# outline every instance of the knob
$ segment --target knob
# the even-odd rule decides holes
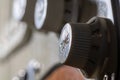
[[[35,18],[34,16],[35,28],[38,30],[53,31],[57,31],[57,27],[60,26],[63,20],[61,19],[63,19],[64,7],[64,0],[58,0],[60,1],[54,0],[38,0],[36,4],[35,11],[35,16],[34,14]],[[44,4],[42,4],[47,6],[42,6],[45,8],[42,10],[41,11],[42,5],[40,7],[40,2],[44,2]],[[41,19],[44,18],[44,21]]]
[[[48,31],[46,32],[50,31],[59,33],[61,30],[63,26],[66,22],[77,22],[78,20],[79,15],[78,15],[80,11],[79,6],[81,5],[82,1],[80,0],[58,0],[60,1],[52,0],[14,0],[13,3],[12,13],[12,17],[14,20],[26,22],[29,25],[27,26],[31,26],[37,30]]]
[[[63,28],[60,36],[59,43],[59,54],[60,62],[64,64],[79,68],[83,70],[89,77],[93,75],[98,68],[98,66],[101,67],[101,63],[103,64],[106,57],[107,57],[108,53],[107,51],[108,51],[109,34],[109,30],[107,29],[107,25],[106,20],[111,23],[111,21],[109,20],[97,17],[94,17],[86,23],[67,23]]]
[[[76,22],[78,21],[79,7],[80,3],[81,5],[81,0],[58,0],[60,1],[52,0],[46,0],[46,1],[47,6],[46,6],[44,10],[46,11],[43,15],[42,17],[40,14],[41,13],[37,11],[40,9],[41,9],[39,5],[37,6],[36,4],[34,18],[35,28],[38,30],[48,31],[46,32],[50,31],[58,33],[61,32],[61,28],[62,29],[64,24],[67,22]],[[41,19],[44,18],[44,20]],[[42,1],[42,0],[38,0],[41,1]],[[43,0],[44,2],[45,0]],[[37,2],[38,4],[38,1]]]
[[[52,0],[14,0],[13,3],[12,13],[12,17],[14,20],[26,22],[29,25],[27,26],[31,26],[37,30],[53,31],[57,31],[57,26],[60,26],[63,20],[64,8],[64,0],[58,0],[60,1]]]
[[[18,21],[22,20],[25,14],[27,5],[27,0],[13,0],[13,4],[12,2],[13,6],[12,7],[12,11],[11,15],[13,19]]]
[[[13,0],[12,14],[12,19],[17,20],[15,21],[20,21],[25,22],[29,25],[27,26],[34,26],[34,11],[36,0]]]

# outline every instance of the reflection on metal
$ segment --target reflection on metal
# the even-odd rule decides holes
[[[112,7],[111,0],[96,0],[96,1],[98,8],[97,13],[99,14],[96,16],[108,18],[109,19],[113,22],[114,22],[113,17],[113,12]]]
[[[111,76],[111,80],[115,80],[115,73],[112,73]]]
[[[37,29],[40,29],[43,25],[46,18],[47,12],[47,4],[48,6],[47,0],[37,0],[35,8],[34,18],[35,24]]]
[[[28,69],[30,67],[36,72],[40,71],[41,67],[41,64],[36,60],[34,59],[30,61],[28,65]]]
[[[94,79],[86,78],[86,76],[87,76],[85,72],[81,69],[80,71],[79,67],[77,70],[79,71],[82,77],[84,77],[84,80],[96,80],[93,78]]]
[[[68,54],[70,50],[72,38],[71,25],[70,24],[66,24],[62,31],[59,42],[59,49],[60,53],[59,54],[60,60],[62,63],[65,62],[65,61],[67,58],[69,54]]]
[[[11,80],[36,80],[35,77],[36,73],[38,73],[41,69],[42,66],[41,65],[37,60],[34,59],[32,60],[28,63],[28,65],[26,69],[22,69],[18,72],[17,76],[13,77],[13,79]]]
[[[23,18],[26,8],[27,4],[27,0],[13,0],[13,4],[12,13],[12,18],[18,21],[19,21]]]
[[[107,13],[108,8],[105,2],[101,1],[99,1],[98,4],[99,8],[98,6],[98,16],[103,16],[103,17],[107,16],[108,12]]]
[[[108,80],[108,75],[105,74],[103,78],[103,80]]]
[[[22,80],[18,77],[16,76],[11,79],[13,80]]]
[[[39,70],[40,72],[41,66],[41,64],[36,60],[34,59],[30,61],[27,68],[27,80],[37,80],[35,79],[35,75]]]
[[[18,72],[18,76],[20,80],[24,80],[26,75],[26,70],[22,69]]]
[[[82,11],[80,12],[82,12],[79,19],[80,19],[80,22],[85,22],[94,16],[102,17],[110,19],[113,23],[114,22],[113,17],[113,12],[111,2],[111,0],[84,0],[84,5],[83,3]]]

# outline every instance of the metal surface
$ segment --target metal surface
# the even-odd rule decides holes
[[[81,6],[82,1],[80,0],[61,0],[57,1],[53,0],[49,1],[49,0],[47,2],[47,7],[48,8],[44,7],[44,12],[47,8],[47,12],[46,10],[47,13],[45,13],[46,15],[45,22],[41,21],[40,23],[40,20],[44,20],[44,16],[41,18],[37,17],[39,15],[37,15],[35,11],[35,15],[37,18],[35,18],[35,25],[38,30],[51,31],[58,33],[60,33],[63,26],[66,22],[77,22],[78,20],[79,13],[80,9],[79,7]],[[44,26],[41,26],[42,25]]]
[[[61,34],[59,42],[59,49],[60,53],[59,54],[60,60],[62,63],[65,62],[69,54],[70,48],[71,48],[72,34],[71,25],[70,24],[66,24],[63,29],[61,33]]]
[[[61,32],[62,26],[67,22],[78,22],[79,13],[81,9],[80,8],[82,4],[82,1],[80,0],[60,0],[58,1],[54,0],[48,1],[50,0],[31,0],[33,1],[25,0],[14,0],[13,5],[12,14],[12,18],[18,21],[23,21],[27,23],[29,27],[30,26],[35,27],[35,29],[40,30],[46,31],[50,31],[57,32],[57,33]]]
[[[111,0],[84,0],[83,3],[82,10],[81,8],[81,13],[79,18],[79,22],[85,22],[94,16],[102,17],[110,19],[113,23],[114,21],[113,16],[113,12],[112,7]]]
[[[22,19],[24,16],[27,4],[27,0],[13,0],[12,14],[12,18],[18,21],[22,20]]]
[[[35,23],[37,29],[40,29],[43,25],[46,18],[47,13],[48,1],[46,0],[37,0],[35,7],[34,19]]]
[[[37,74],[40,70],[41,69],[41,65],[37,60],[33,59],[34,60],[31,60],[28,64],[26,69],[21,69],[16,76],[11,79],[13,80],[36,80],[36,72]]]

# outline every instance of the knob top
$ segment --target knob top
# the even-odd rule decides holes
[[[60,53],[59,54],[60,60],[62,63],[65,62],[68,56],[70,51],[72,38],[72,34],[71,25],[68,23],[67,23],[62,30],[61,35],[59,41],[59,51]]]

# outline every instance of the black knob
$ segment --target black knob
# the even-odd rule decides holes
[[[103,66],[100,64],[105,62],[104,61],[107,55],[108,41],[109,41],[108,37],[109,37],[107,28],[107,24],[105,20],[106,19],[104,19],[97,17],[92,19],[86,23],[67,23],[62,30],[59,41],[59,55],[61,63],[65,63],[64,64],[80,68],[81,69],[86,72],[86,73],[88,76],[92,76],[94,72],[95,72],[98,67]]]

